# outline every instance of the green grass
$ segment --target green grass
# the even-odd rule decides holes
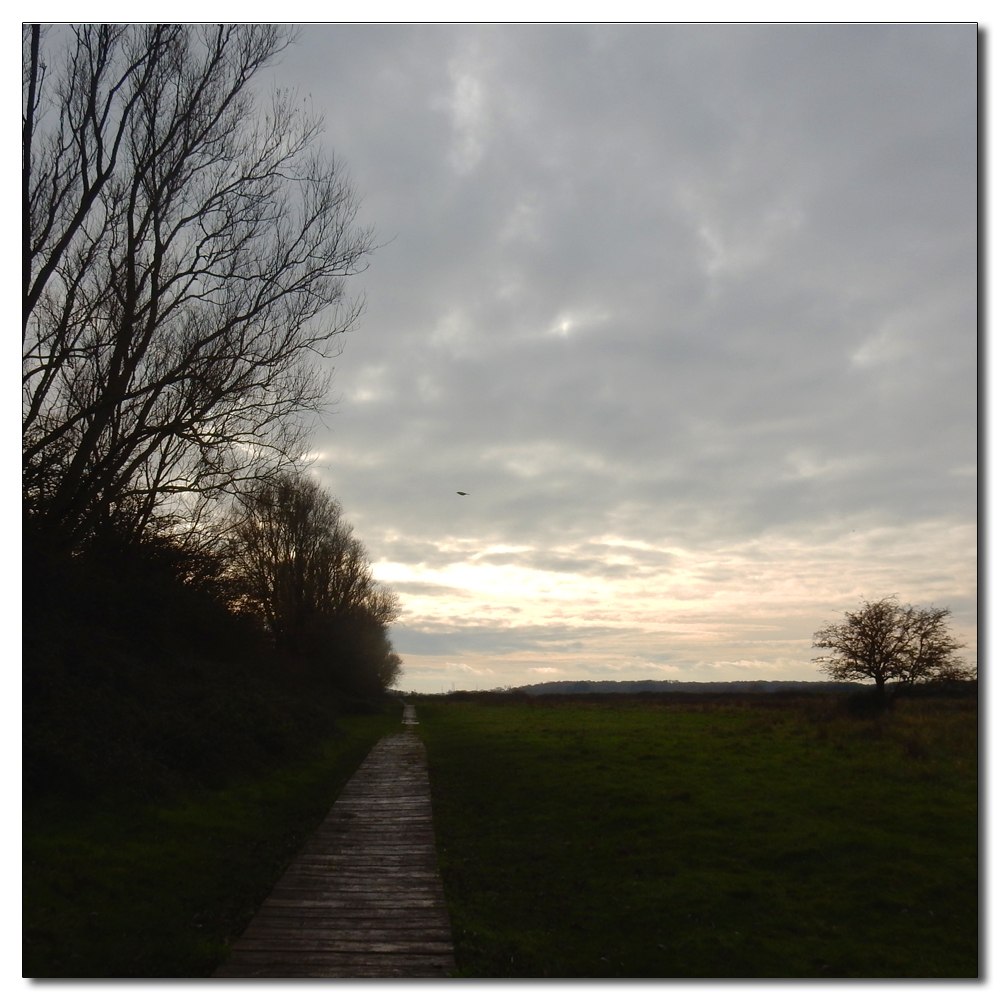
[[[671,705],[621,701],[560,703],[540,699],[530,704],[418,700],[421,733],[428,747],[438,845],[461,975],[477,977],[976,977],[978,973],[977,854],[977,721],[974,701],[906,701],[885,719],[860,719],[838,712],[831,701],[788,704]]]
[[[320,754],[303,763],[272,770],[258,780],[157,805],[75,808],[51,800],[24,813],[24,977],[197,977],[210,975],[309,835],[319,825],[340,790],[378,738],[399,727],[399,707],[381,715],[342,717],[338,734],[326,741]]]

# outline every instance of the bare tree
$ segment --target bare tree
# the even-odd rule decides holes
[[[813,647],[832,650],[830,654],[815,658],[830,677],[840,680],[874,680],[879,697],[883,697],[886,683],[895,681],[906,685],[933,679],[969,679],[975,671],[953,654],[965,644],[957,642],[948,632],[946,621],[950,614],[949,609],[921,608],[902,604],[893,596],[863,603],[858,611],[846,612],[843,621],[825,624],[813,637]]]
[[[383,630],[399,616],[399,604],[395,594],[375,582],[365,548],[342,518],[341,505],[312,481],[286,473],[247,492],[238,499],[228,556],[233,580],[244,606],[255,610],[268,624],[279,644],[293,647],[318,619],[358,618]]]
[[[111,521],[121,533],[137,535],[177,497],[213,496],[300,458],[306,417],[325,403],[327,382],[315,362],[336,350],[337,336],[355,322],[360,307],[345,298],[345,278],[361,269],[372,248],[371,231],[355,227],[356,200],[340,164],[316,151],[321,125],[294,94],[281,91],[262,104],[249,86],[255,75],[291,42],[287,30],[274,25],[80,25],[43,31],[36,25],[25,28],[23,108],[23,378],[24,487],[27,511],[73,544]]]

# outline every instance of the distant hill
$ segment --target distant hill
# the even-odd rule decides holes
[[[822,681],[774,681],[756,680],[752,681],[706,682],[658,680],[621,681],[602,680],[598,681],[552,681],[522,686],[517,689],[532,695],[557,694],[668,692],[717,693],[771,693],[781,691],[826,692],[847,692],[865,688],[861,684],[846,682]]]

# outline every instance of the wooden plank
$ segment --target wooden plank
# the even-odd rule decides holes
[[[398,864],[388,865],[373,863],[355,862],[349,871],[345,870],[328,856],[324,856],[321,860],[295,861],[286,871],[300,873],[336,873],[340,878],[395,877],[417,881],[425,880],[432,881],[434,877],[433,873],[427,872],[423,866]]]
[[[316,891],[349,899],[357,898],[358,894],[366,896],[373,895],[380,899],[385,893],[391,893],[398,898],[441,899],[440,888],[428,883],[415,883],[408,879],[391,879],[383,876],[370,880],[350,880],[333,877],[297,875],[289,879],[282,879],[283,891],[294,892],[302,898],[312,898],[304,894]]]
[[[331,955],[328,960],[316,965],[306,965],[291,955],[281,960],[275,960],[265,965],[258,964],[227,967],[215,974],[220,978],[280,978],[284,979],[301,978],[394,978],[399,977],[422,978],[442,978],[454,970],[454,966],[444,963],[404,961],[398,958],[380,963],[370,960],[362,965],[341,962]]]
[[[286,910],[279,912],[269,910],[258,913],[244,933],[255,933],[257,928],[271,927],[277,930],[313,927],[334,930],[383,930],[390,931],[411,929],[422,932],[440,931],[450,934],[450,924],[443,915],[426,911],[419,914],[405,913],[390,913],[369,917],[352,914],[321,914]]]
[[[249,978],[442,977],[455,970],[450,928],[437,861],[424,747],[415,733],[415,713],[410,705],[408,730],[381,740],[352,777],[324,821],[283,876],[234,947],[230,959],[213,974],[218,978]]]
[[[294,962],[304,967],[319,967],[335,963],[341,966],[358,968],[368,966],[383,967],[393,965],[407,964],[428,966],[447,967],[450,963],[449,955],[398,952],[369,954],[361,953],[344,953],[340,954],[313,952],[295,953],[277,950],[261,951],[251,953],[243,953],[238,956],[239,964],[248,967],[265,967],[279,963],[284,964]]]
[[[315,936],[323,935],[330,940],[357,941],[365,940],[410,942],[431,941],[451,942],[450,927],[437,923],[422,924],[389,920],[384,921],[361,918],[357,920],[341,923],[318,921],[301,924],[277,924],[267,921],[248,927],[234,949],[247,941],[270,942],[276,946],[289,937],[297,936],[303,939],[311,939]]]
[[[279,953],[307,952],[310,956],[331,953],[350,955],[410,954],[431,955],[451,955],[453,950],[451,942],[418,940],[394,941],[358,940],[314,936],[307,939],[294,937],[272,942],[256,940],[245,943],[238,943],[234,950],[234,954],[240,955],[244,952],[260,953],[267,946],[267,951]]]
[[[276,953],[258,955],[253,960],[234,962],[219,971],[217,978],[279,977],[283,978],[316,977],[352,977],[368,975],[383,978],[420,975],[442,977],[454,970],[454,962],[446,956],[435,955],[431,956],[398,954],[360,955],[336,954],[309,955],[304,953]]]
[[[395,901],[389,897],[374,897],[373,899],[347,900],[329,897],[323,898],[304,898],[290,897],[268,901],[266,905],[279,909],[346,911],[394,914],[398,915],[399,911],[408,910],[418,911],[426,909],[435,910],[440,907],[437,901],[429,900],[416,903],[412,901]]]
[[[410,865],[393,870],[375,869],[368,867],[356,866],[357,859],[343,856],[336,858],[335,863],[306,869],[297,868],[286,873],[289,881],[305,879],[319,883],[342,882],[346,885],[357,884],[360,880],[372,885],[382,881],[390,881],[393,885],[406,886],[419,891],[429,886],[440,884],[431,879],[425,870],[417,870],[416,866]],[[428,860],[432,862],[436,859],[432,856],[418,867],[426,869]]]
[[[253,923],[247,928],[237,945],[246,940],[272,940],[276,943],[291,935],[302,935],[309,937],[315,933],[329,936],[331,940],[398,940],[402,941],[435,940],[451,940],[451,931],[448,925],[439,921],[415,921],[366,917],[359,917],[354,919],[339,921],[320,918],[306,921],[279,922],[268,920]]]

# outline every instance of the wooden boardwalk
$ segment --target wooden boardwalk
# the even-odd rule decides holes
[[[325,820],[283,876],[234,947],[230,958],[213,975],[222,978],[442,977],[455,970],[450,927],[439,874],[431,815],[430,793],[424,746],[412,726],[417,725],[413,706],[404,707],[405,732],[382,738],[352,777]]]

